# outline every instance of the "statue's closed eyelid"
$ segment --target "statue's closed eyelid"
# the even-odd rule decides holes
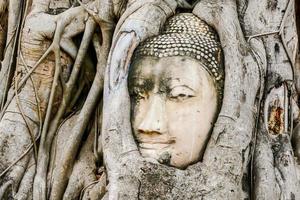
[[[180,85],[172,87],[168,93],[168,95],[170,99],[183,100],[197,96],[196,95],[196,94],[195,90],[190,87],[189,87],[185,85]]]
[[[191,87],[187,85],[183,84],[184,85],[177,85],[170,87],[169,91],[171,92],[174,91],[172,92],[176,91],[180,91],[181,90],[187,92],[196,93],[196,90]]]

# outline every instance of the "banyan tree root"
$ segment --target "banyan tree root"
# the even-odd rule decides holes
[[[249,146],[252,136],[252,132],[255,126],[255,107],[260,104],[255,100],[261,83],[259,73],[263,72],[260,67],[266,67],[262,61],[265,55],[262,43],[257,40],[251,42],[251,47],[246,41],[240,25],[238,18],[236,1],[201,1],[195,8],[193,12],[216,29],[219,34],[221,43],[224,48],[226,79],[223,106],[204,157],[203,162],[190,167],[184,171],[145,161],[140,156],[132,136],[130,121],[130,104],[127,86],[128,65],[135,46],[147,36],[158,34],[158,30],[153,28],[163,24],[166,17],[172,13],[176,7],[176,1],[173,2],[174,8],[170,0],[168,6],[161,1],[146,3],[142,6],[137,5],[139,1],[135,1],[132,5],[135,9],[124,21],[120,20],[115,32],[107,69],[104,92],[104,104],[102,137],[104,158],[108,173],[109,184],[108,199],[154,199],[162,196],[166,199],[240,199],[244,197],[242,189],[242,180],[249,161]],[[142,14],[147,10],[147,15]],[[163,9],[165,13],[160,13]],[[255,56],[251,53],[255,51]],[[239,125],[243,123],[243,128]],[[131,10],[129,5],[128,12]]]
[[[84,132],[96,107],[99,102],[101,92],[103,88],[104,71],[106,64],[106,59],[109,51],[112,31],[109,27],[102,26],[102,32],[103,42],[100,49],[95,51],[100,51],[100,55],[98,56],[97,71],[92,85],[86,100],[81,110],[76,124],[72,129],[72,136],[68,140],[66,146],[67,146],[66,150],[62,156],[61,163],[57,168],[57,172],[58,173],[54,174],[52,187],[50,197],[50,199],[61,199],[67,186],[68,180],[67,175],[72,169],[75,159],[74,155],[78,152]]]
[[[291,139],[293,119],[292,114],[294,109],[291,100],[293,93],[292,81],[295,76],[298,82],[298,75],[292,73],[298,71],[293,68],[294,60],[290,60],[289,53],[292,48],[288,49],[285,47],[295,44],[294,40],[297,40],[297,36],[293,26],[295,22],[294,13],[293,9],[294,1],[285,1],[275,1],[270,3],[270,1],[249,1],[244,20],[246,25],[250,22],[256,21],[258,27],[253,34],[249,35],[251,40],[251,35],[257,35],[263,41],[268,65],[266,76],[266,84],[261,86],[264,91],[263,104],[262,104],[257,128],[257,145],[255,149],[253,170],[254,169],[253,177],[254,175],[253,195],[254,199],[299,199],[299,180],[297,176],[297,165],[295,161],[291,144]],[[293,38],[286,43],[286,38]],[[261,5],[257,8],[257,2]],[[296,88],[299,86],[296,81]],[[258,19],[268,19],[267,21]]]
[[[104,71],[106,66],[109,50],[111,46],[111,39],[113,32],[114,28],[113,17],[111,17],[115,15],[116,9],[111,8],[112,5],[123,5],[122,3],[118,4],[113,4],[109,1],[99,1],[96,5],[102,9],[97,10],[97,8],[93,9],[93,13],[89,8],[84,7],[90,14],[95,20],[101,28],[101,44],[98,43],[99,39],[94,40],[94,44],[98,62],[97,65],[97,71],[92,85],[86,100],[80,112],[78,120],[72,131],[73,132],[72,137],[69,138],[67,145],[68,147],[64,153],[60,164],[57,168],[57,174],[54,175],[53,180],[52,188],[51,190],[50,199],[61,199],[67,186],[68,181],[67,174],[69,174],[72,169],[75,159],[74,154],[78,153],[78,148],[80,147],[81,139],[88,124],[90,118],[96,107],[99,102],[100,95],[102,91],[103,87]],[[119,7],[122,8],[123,6]]]
[[[7,5],[8,9],[8,17],[7,26],[6,39],[5,48],[1,53],[4,57],[1,63],[0,78],[0,110],[2,110],[6,100],[7,93],[9,89],[12,79],[14,73],[13,60],[16,53],[18,43],[17,41],[23,20],[22,17],[22,11],[26,5],[26,1],[10,0],[4,0],[0,2],[3,10]]]
[[[287,121],[290,118],[287,104],[289,100],[288,95],[287,83],[283,82],[280,82],[280,80],[269,77],[268,84],[276,84],[276,86],[271,89],[266,96],[264,104],[264,111],[260,116],[260,117],[257,141],[257,145],[254,156],[254,172],[255,176],[254,183],[255,198],[260,199],[297,199],[299,195],[298,189],[299,183],[296,160],[295,160],[291,143],[290,132]]]
[[[99,171],[101,169],[97,169],[95,157],[93,151],[94,140],[95,134],[92,128],[87,139],[87,140],[83,146],[80,151],[79,156],[74,165],[65,193],[63,199],[75,199],[80,197],[87,196],[89,192],[94,186],[94,185],[103,180],[100,180],[102,176],[103,172]],[[103,189],[98,191],[100,196],[104,196],[100,193],[105,193],[106,179],[104,187]]]
[[[40,56],[37,62],[30,63],[31,65],[29,72],[24,75],[23,79],[19,83],[20,87],[15,90],[20,91],[21,87],[27,84],[27,79],[37,70],[39,66],[47,57],[52,52],[54,52],[55,60],[54,80],[49,82],[49,86],[52,85],[51,89],[48,92],[47,96],[51,96],[48,104],[43,107],[43,111],[47,109],[44,121],[39,154],[38,160],[37,173],[34,183],[33,194],[33,199],[42,199],[46,198],[46,180],[45,173],[47,173],[47,169],[43,171],[44,168],[47,167],[48,158],[46,156],[48,152],[44,150],[51,145],[52,139],[64,110],[71,108],[70,107],[67,102],[61,106],[56,121],[50,124],[51,134],[45,138],[46,133],[48,133],[48,126],[50,117],[52,116],[51,107],[54,106],[53,110],[55,111],[57,103],[53,102],[58,93],[54,90],[61,90],[60,88],[56,88],[59,78],[65,95],[62,101],[69,101],[71,95],[73,91],[72,84],[73,86],[79,72],[79,68],[84,57],[87,47],[92,36],[93,30],[91,31],[87,28],[87,38],[83,40],[83,53],[79,48],[78,52],[70,39],[84,29],[85,22],[83,25],[78,25],[86,21],[87,17],[86,8],[82,7],[73,8],[57,16],[52,16],[52,17],[44,12],[47,7],[47,2],[33,1],[33,11],[36,11],[30,14],[37,20],[45,19],[48,29],[43,30],[46,37],[50,39],[53,38],[53,41],[44,54]],[[97,73],[89,96],[88,97],[80,115],[76,129],[75,140],[78,135],[82,135],[89,121],[88,115],[91,115],[93,109],[97,103],[103,86],[103,72],[106,64],[106,60],[110,46],[110,38],[112,34],[112,27],[109,21],[110,14],[100,12],[99,15],[103,15],[103,21],[98,21],[98,23],[105,25],[101,27],[103,41],[101,46]],[[62,70],[60,65],[60,49],[59,45],[72,57],[78,56],[78,60],[69,79],[70,82],[65,83],[60,74]],[[57,182],[55,177],[54,179],[54,185],[52,194],[56,195]],[[31,25],[36,26],[41,27],[38,22]],[[7,106],[13,100],[13,96],[10,100],[9,98]],[[64,162],[70,158],[68,155],[63,161]],[[70,147],[71,152],[78,151]],[[112,5],[108,3],[104,3],[108,7]],[[71,23],[73,19],[77,23]],[[52,70],[54,67],[54,63],[52,63]],[[80,140],[75,144],[80,144]],[[59,176],[59,178],[64,178],[64,176]],[[53,24],[55,26],[48,26]],[[47,159],[40,159],[39,157],[43,158]]]
[[[19,93],[18,98],[26,119],[25,121],[20,110],[18,109],[17,98],[14,97],[6,110],[4,115],[0,122],[1,130],[1,145],[3,154],[1,154],[1,172],[2,172],[13,163],[15,163],[29,147],[31,142],[29,133],[29,129],[32,130],[34,138],[38,136],[40,122],[39,111],[43,117],[45,108],[47,104],[48,94],[50,89],[49,84],[51,84],[53,72],[53,58],[49,57],[43,63],[31,76],[33,82],[28,80]],[[43,37],[41,30],[36,27],[31,26],[36,18],[32,18],[29,16],[22,33],[21,50],[24,60],[18,59],[17,71],[22,74],[27,73],[25,66],[32,67],[32,63],[34,63],[38,60],[42,53],[41,49],[46,50],[45,47],[50,44],[45,39],[41,40]],[[2,182],[1,185],[7,181],[13,181],[13,187],[16,193],[19,184],[28,165],[28,162],[32,156],[32,151],[28,151],[30,152],[22,158],[5,174],[1,178]],[[70,63],[67,56],[63,53],[63,65]],[[38,108],[37,104],[40,104],[40,108]],[[37,91],[37,95],[35,92],[34,87]],[[28,32],[29,28],[32,31]]]
[[[91,130],[87,131],[88,135],[87,139],[83,141],[83,145],[80,150],[79,155],[73,157],[76,157],[76,161],[73,168],[68,175],[70,178],[62,199],[77,199],[86,196],[102,196],[105,191],[106,184],[105,175],[101,169],[97,167],[93,148],[95,136],[93,127]],[[72,136],[72,127],[77,123],[79,112],[77,112],[66,120],[63,124],[59,129],[56,138],[56,142],[53,143],[52,149],[53,163],[51,163],[49,174],[50,183],[52,182],[51,178],[52,179],[58,171],[61,162],[63,157],[64,152],[67,150],[66,145],[68,138]],[[93,192],[92,193],[92,189],[97,186],[100,190]],[[98,185],[102,182],[102,186]]]
[[[202,163],[198,163],[189,167],[185,170],[180,170],[144,160],[139,154],[131,132],[130,115],[130,104],[127,86],[128,67],[135,47],[143,40],[158,33],[166,18],[174,14],[179,1],[171,0],[142,0],[128,1],[127,10],[123,10],[127,1],[97,1],[98,11],[85,6],[73,8],[58,16],[50,16],[33,5],[34,10],[39,10],[28,16],[23,33],[30,35],[33,39],[21,41],[21,53],[18,64],[19,74],[23,74],[23,79],[16,84],[16,94],[8,103],[0,123],[0,145],[4,150],[4,159],[0,158],[0,168],[10,169],[1,176],[0,197],[32,198],[32,183],[35,172],[34,152],[31,148],[40,134],[42,135],[38,159],[38,170],[33,191],[33,199],[93,198],[98,200],[102,197],[106,181],[105,173],[99,178],[91,150],[94,135],[90,135],[81,150],[82,142],[95,107],[99,104],[100,96],[103,87],[104,71],[114,29],[111,17],[123,14],[116,27],[108,62],[104,86],[103,141],[104,160],[108,172],[109,188],[105,198],[116,199],[156,199],[163,196],[167,199],[241,199],[245,197],[242,185],[246,176],[247,167],[249,160],[250,144],[260,103],[260,98],[256,98],[264,84],[261,78],[265,76],[266,60],[265,48],[260,39],[254,38],[247,43],[245,37],[256,33],[260,26],[259,19],[251,19],[248,27],[241,27],[238,17],[238,6],[248,1],[229,1],[203,0],[194,8],[194,13],[214,27],[218,31],[224,51],[226,72],[225,95],[222,109]],[[49,150],[57,128],[61,121],[65,111],[70,105],[59,104],[61,100],[55,96],[63,96],[62,101],[66,100],[75,88],[67,87],[68,81],[61,76],[64,63],[71,63],[70,57],[76,61],[71,76],[76,77],[76,71],[81,65],[84,51],[93,34],[93,28],[88,28],[88,13],[97,22],[101,29],[101,39],[94,39],[98,61],[95,78],[87,98],[79,114],[70,118],[71,125],[56,137],[58,144],[51,153],[57,152],[57,157],[47,170]],[[275,162],[287,173],[285,166],[280,165],[282,159],[290,149],[289,140],[284,137],[278,143],[284,144],[276,154]],[[78,51],[70,38],[82,31],[86,27],[87,35]],[[278,178],[280,188],[286,187],[286,183]],[[42,19],[48,23],[46,28],[39,23]],[[57,109],[58,111],[54,122],[50,120]],[[43,131],[41,131],[41,121],[45,121]],[[290,153],[287,162],[293,164]],[[60,52],[60,46],[69,56]],[[54,39],[52,44],[44,39]],[[63,87],[54,89],[58,83]],[[249,20],[252,12],[247,11]],[[47,185],[47,172],[50,184]],[[41,5],[47,4],[40,0]],[[42,45],[44,51],[39,51]],[[6,157],[14,154],[13,158]],[[36,20],[36,24],[29,22]],[[62,61],[59,53],[63,55]],[[274,177],[279,177],[277,172]]]
[[[40,144],[37,171],[35,178],[38,181],[35,181],[35,187],[39,188],[41,189],[34,190],[42,193],[34,197],[46,196],[46,182],[47,168],[49,161],[49,154],[53,138],[65,112],[68,104],[70,104],[71,97],[75,83],[78,77],[80,70],[80,66],[82,65],[84,57],[86,53],[95,28],[95,23],[91,20],[87,22],[87,25],[81,46],[79,49],[71,74],[68,81],[64,84],[64,89],[62,103],[59,108],[54,118],[50,124],[50,111],[49,114],[49,118],[46,118],[43,128],[42,137]],[[56,80],[58,83],[58,76]],[[53,90],[53,96],[55,93]],[[40,191],[44,191],[44,193]],[[50,107],[50,101],[49,104]]]
[[[38,13],[32,12],[27,17],[24,28],[22,33],[20,55],[17,65],[17,70],[22,79],[17,85],[18,97],[14,96],[7,105],[7,108],[3,111],[3,115],[0,124],[1,134],[0,141],[3,154],[1,154],[1,173],[1,186],[5,186],[7,182],[12,182],[13,193],[18,191],[18,186],[28,165],[32,152],[30,149],[32,146],[29,134],[31,131],[34,138],[38,137],[41,124],[40,118],[44,119],[46,109],[51,91],[51,87],[53,80],[54,70],[54,57],[49,51],[59,47],[60,42],[59,38],[50,45],[49,38],[53,38],[55,31],[56,23],[72,28],[72,20],[84,22],[87,16],[83,13],[83,9],[74,8],[64,19],[64,15],[52,16],[39,11]],[[58,36],[62,35],[65,41],[70,41],[70,38],[79,33],[84,29],[84,23],[76,23],[76,29],[66,31],[65,36],[61,30],[58,31]],[[61,62],[61,67],[63,71],[67,66],[71,64],[71,59],[63,51],[58,62]],[[53,111],[48,114],[49,115],[56,111],[62,89],[58,88],[56,92],[52,101],[53,107]],[[35,166],[33,172],[28,180],[32,180],[35,172]],[[32,164],[29,171],[32,171]],[[12,192],[9,192],[10,197]],[[43,23],[40,23],[42,19]],[[31,191],[31,189],[26,190]]]
[[[164,23],[167,17],[175,13],[176,1],[149,1],[135,1],[129,5],[118,22],[114,35],[112,46],[108,60],[108,66],[106,70],[104,96],[103,126],[102,131],[103,135],[102,140],[105,165],[108,171],[108,178],[110,182],[109,191],[110,198],[113,199],[120,195],[119,190],[124,189],[123,192],[129,194],[125,197],[133,200],[137,192],[137,187],[131,187],[131,186],[136,185],[136,181],[130,183],[133,185],[126,184],[118,186],[117,175],[120,168],[119,155],[130,151],[138,159],[137,148],[131,133],[131,127],[129,119],[130,111],[127,87],[127,75],[131,57],[136,46],[142,41],[148,37],[158,34],[161,27]],[[124,198],[122,194],[119,198]]]
[[[38,60],[33,65],[29,72],[25,74],[21,81],[20,81],[18,90],[23,86],[30,76],[43,61],[51,52],[57,52],[60,50],[59,48],[60,44],[64,51],[70,55],[73,59],[76,55],[77,51],[76,47],[72,41],[71,38],[82,32],[85,26],[85,22],[88,16],[87,12],[84,12],[84,8],[80,7],[76,7],[69,10],[61,14],[56,16],[50,15],[45,13],[48,7],[44,10],[40,10],[37,5],[33,5],[34,9],[33,10],[28,17],[32,18],[37,17],[35,22],[30,25],[36,27],[33,27],[44,33],[43,37],[54,40],[51,44]],[[4,112],[14,96],[9,96],[6,103],[3,108],[4,111],[1,111],[0,117],[2,118]],[[43,24],[39,27],[39,23],[41,19],[44,20],[45,24]],[[58,27],[55,25],[58,24]],[[35,12],[33,11],[38,10]]]

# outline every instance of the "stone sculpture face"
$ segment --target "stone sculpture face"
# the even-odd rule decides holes
[[[162,163],[168,164],[179,168],[183,168],[192,163],[197,162],[202,155],[209,137],[211,128],[214,121],[217,108],[217,92],[212,78],[199,61],[186,57],[175,56],[163,58],[143,57],[132,66],[133,68],[130,77],[130,93],[133,101],[132,122],[134,133],[142,156],[155,159]]]
[[[197,162],[202,156],[218,111],[219,104],[222,96],[221,91],[224,77],[221,59],[221,52],[220,45],[214,32],[209,26],[192,14],[185,13],[176,15],[167,21],[165,28],[161,35],[148,39],[137,48],[133,61],[130,68],[128,83],[132,106],[131,117],[133,131],[141,153],[143,157],[155,159],[161,163],[180,168],[184,168],[193,163]]]

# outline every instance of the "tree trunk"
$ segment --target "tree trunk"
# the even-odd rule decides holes
[[[300,133],[298,98],[300,84],[300,59],[298,47],[299,19],[299,5],[293,0],[230,0],[226,1],[208,0],[195,1],[181,0],[88,0],[79,1],[57,0],[9,1],[3,0],[0,4],[0,15],[4,22],[0,22],[0,59],[2,60],[0,74],[0,199],[130,199],[300,199],[299,185]],[[127,79],[134,51],[141,42],[160,33],[167,19],[179,12],[191,12],[216,30],[223,50],[225,73],[225,81],[223,102],[202,160],[184,169],[179,169],[148,160],[142,157],[132,132],[130,100]]]

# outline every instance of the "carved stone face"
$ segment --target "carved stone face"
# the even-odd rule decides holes
[[[179,56],[159,58],[145,56],[136,60],[132,65],[129,76],[129,89],[132,105],[132,114],[131,118],[135,137],[141,153],[143,157],[156,159],[161,163],[180,168],[184,168],[190,164],[197,162],[202,156],[214,121],[217,109],[217,93],[212,79],[208,72],[203,68],[202,63],[189,57]]]

